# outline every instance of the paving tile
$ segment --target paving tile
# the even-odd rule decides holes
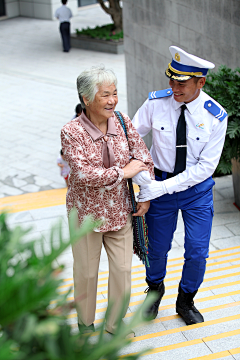
[[[26,221],[32,221],[33,219],[32,215],[31,215],[30,211],[22,211],[24,212],[12,213],[14,214],[9,214],[8,220],[7,221],[8,223],[13,225],[18,223],[22,223]]]
[[[240,246],[240,236],[233,236],[226,239],[222,239],[212,240],[211,243],[218,249],[230,248],[231,247]]]
[[[56,222],[59,216],[64,217],[64,222],[66,223],[67,218],[66,217],[66,213],[67,213],[65,205],[57,205],[59,206],[54,206],[38,209],[36,209],[30,210],[30,213],[34,220],[38,220],[50,218],[56,218]]]
[[[216,324],[206,326],[197,328],[198,329],[190,329],[187,331],[183,331],[184,336],[189,340],[199,339],[200,338],[202,339],[209,336],[220,334],[239,329],[240,321],[240,320],[234,320],[232,321],[224,322]],[[216,352],[215,348],[213,352]],[[227,348],[223,349],[226,350]],[[206,343],[208,343],[207,340]]]
[[[215,188],[215,192],[213,187],[213,189],[213,198],[214,202],[219,200],[223,200],[224,198],[224,197],[219,190],[218,192]]]
[[[226,238],[232,237],[233,235],[233,233],[225,226],[214,226],[212,229],[211,237],[211,241],[214,240]]]
[[[38,192],[40,188],[40,187],[33,184],[27,184],[29,185],[22,186],[21,189],[26,192]]]
[[[50,184],[53,182],[50,180],[46,179],[39,176],[34,176],[35,184],[39,186],[45,186]]]
[[[226,225],[227,228],[235,235],[240,236],[240,219],[238,222]]]
[[[240,335],[237,335],[233,336],[227,336],[227,337],[211,341],[205,341],[206,344],[213,353],[223,351],[227,349],[231,349],[239,347],[240,341]],[[228,329],[231,330],[233,329]],[[235,359],[235,354],[234,357]]]
[[[222,213],[227,213],[225,212],[234,213],[238,213],[239,210],[233,205],[234,201],[234,198],[229,198],[231,199],[226,199],[219,201],[215,201],[214,206],[214,212],[215,214]]]
[[[237,212],[229,214],[228,212],[223,212],[225,213],[220,213],[216,215],[218,216],[214,216],[213,221],[213,226],[221,225],[225,225],[233,223],[239,223],[240,221],[240,212]]]
[[[4,185],[1,185],[1,192],[7,195],[8,196],[13,196],[23,194],[23,191],[19,189],[6,185],[2,184]]]
[[[131,343],[131,344],[119,353],[124,354],[138,352],[144,349],[149,348],[155,348],[160,347],[167,346],[171,344],[176,344],[187,341],[186,340],[186,338],[180,333],[176,333],[172,334],[169,334],[165,336],[157,337]]]
[[[150,355],[146,355],[142,357],[141,358],[141,359],[146,360],[161,360],[159,359],[170,360],[176,359],[183,360],[188,360],[194,356],[203,356],[211,354],[211,353],[207,346],[203,343],[199,344],[198,344],[187,347],[175,349]]]
[[[12,177],[13,186],[16,187],[22,187],[28,184],[27,183],[25,180],[19,179],[14,177],[13,179]]]

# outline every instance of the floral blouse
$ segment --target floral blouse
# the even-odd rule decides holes
[[[123,179],[124,173],[122,169],[128,164],[131,157],[142,161],[148,166],[151,177],[154,178],[154,165],[150,154],[144,142],[132,124],[131,120],[127,115],[123,114],[128,132],[129,146],[122,127],[119,121],[115,115],[108,119],[108,129],[107,133],[114,155],[114,162],[112,167],[104,168],[102,152],[104,141],[104,134],[82,113],[79,117],[74,119],[68,123],[62,128],[61,135],[62,148],[64,156],[71,169],[66,200],[68,214],[74,205],[77,210],[80,224],[86,215],[92,214],[95,219],[100,219],[104,222],[101,227],[94,230],[100,232],[117,231],[126,225],[128,215],[132,210],[131,200],[127,184],[127,179]]]

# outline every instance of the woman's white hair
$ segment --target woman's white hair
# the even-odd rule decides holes
[[[110,69],[105,69],[104,65],[100,65],[84,71],[78,76],[77,81],[77,89],[82,108],[84,109],[85,105],[83,99],[84,96],[90,103],[94,100],[95,96],[98,91],[100,85],[105,84],[109,85],[113,84],[117,87],[117,79],[115,73]]]

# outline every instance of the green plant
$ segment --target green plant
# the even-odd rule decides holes
[[[89,335],[71,334],[71,327],[66,321],[69,311],[75,304],[65,302],[71,289],[64,295],[60,295],[57,289],[61,282],[58,276],[63,267],[53,268],[53,262],[66,248],[99,224],[88,217],[79,230],[73,230],[77,215],[74,211],[70,217],[70,239],[64,240],[62,234],[61,222],[51,229],[50,242],[50,249],[44,249],[44,240],[24,242],[22,240],[27,231],[18,226],[11,230],[7,225],[7,215],[3,213],[0,217],[0,359],[9,360],[97,360],[101,359],[112,360],[119,359],[118,351],[129,342],[125,337],[131,327],[135,327],[141,320],[141,309],[139,309],[128,325],[122,325],[120,313],[118,333],[109,339],[104,336],[104,322],[99,328],[99,334],[93,343]],[[137,354],[132,356],[127,356],[126,359],[136,359],[141,355]],[[58,246],[54,245],[53,239],[57,236],[59,240]],[[56,305],[51,305],[52,299],[56,299]],[[147,302],[143,307],[150,306]]]
[[[205,86],[204,87],[205,92],[207,93],[224,107],[228,114],[228,124],[226,138],[221,158],[218,166],[216,170],[217,174],[231,174],[231,158],[239,159],[240,155],[240,67],[233,70],[225,66],[220,66],[217,72],[211,71],[207,77]]]
[[[114,24],[106,24],[108,25],[99,26],[95,26],[97,27],[90,29],[92,28],[82,29],[80,32],[77,28],[76,30],[76,34],[79,35],[83,35],[88,36],[92,38],[102,39],[107,40],[112,40],[116,41],[120,39],[123,39],[123,31],[117,32],[115,32],[114,28]]]

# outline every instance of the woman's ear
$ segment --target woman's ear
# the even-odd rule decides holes
[[[88,107],[89,103],[86,97],[83,96],[82,99],[83,97],[83,101],[86,107],[87,105]]]

